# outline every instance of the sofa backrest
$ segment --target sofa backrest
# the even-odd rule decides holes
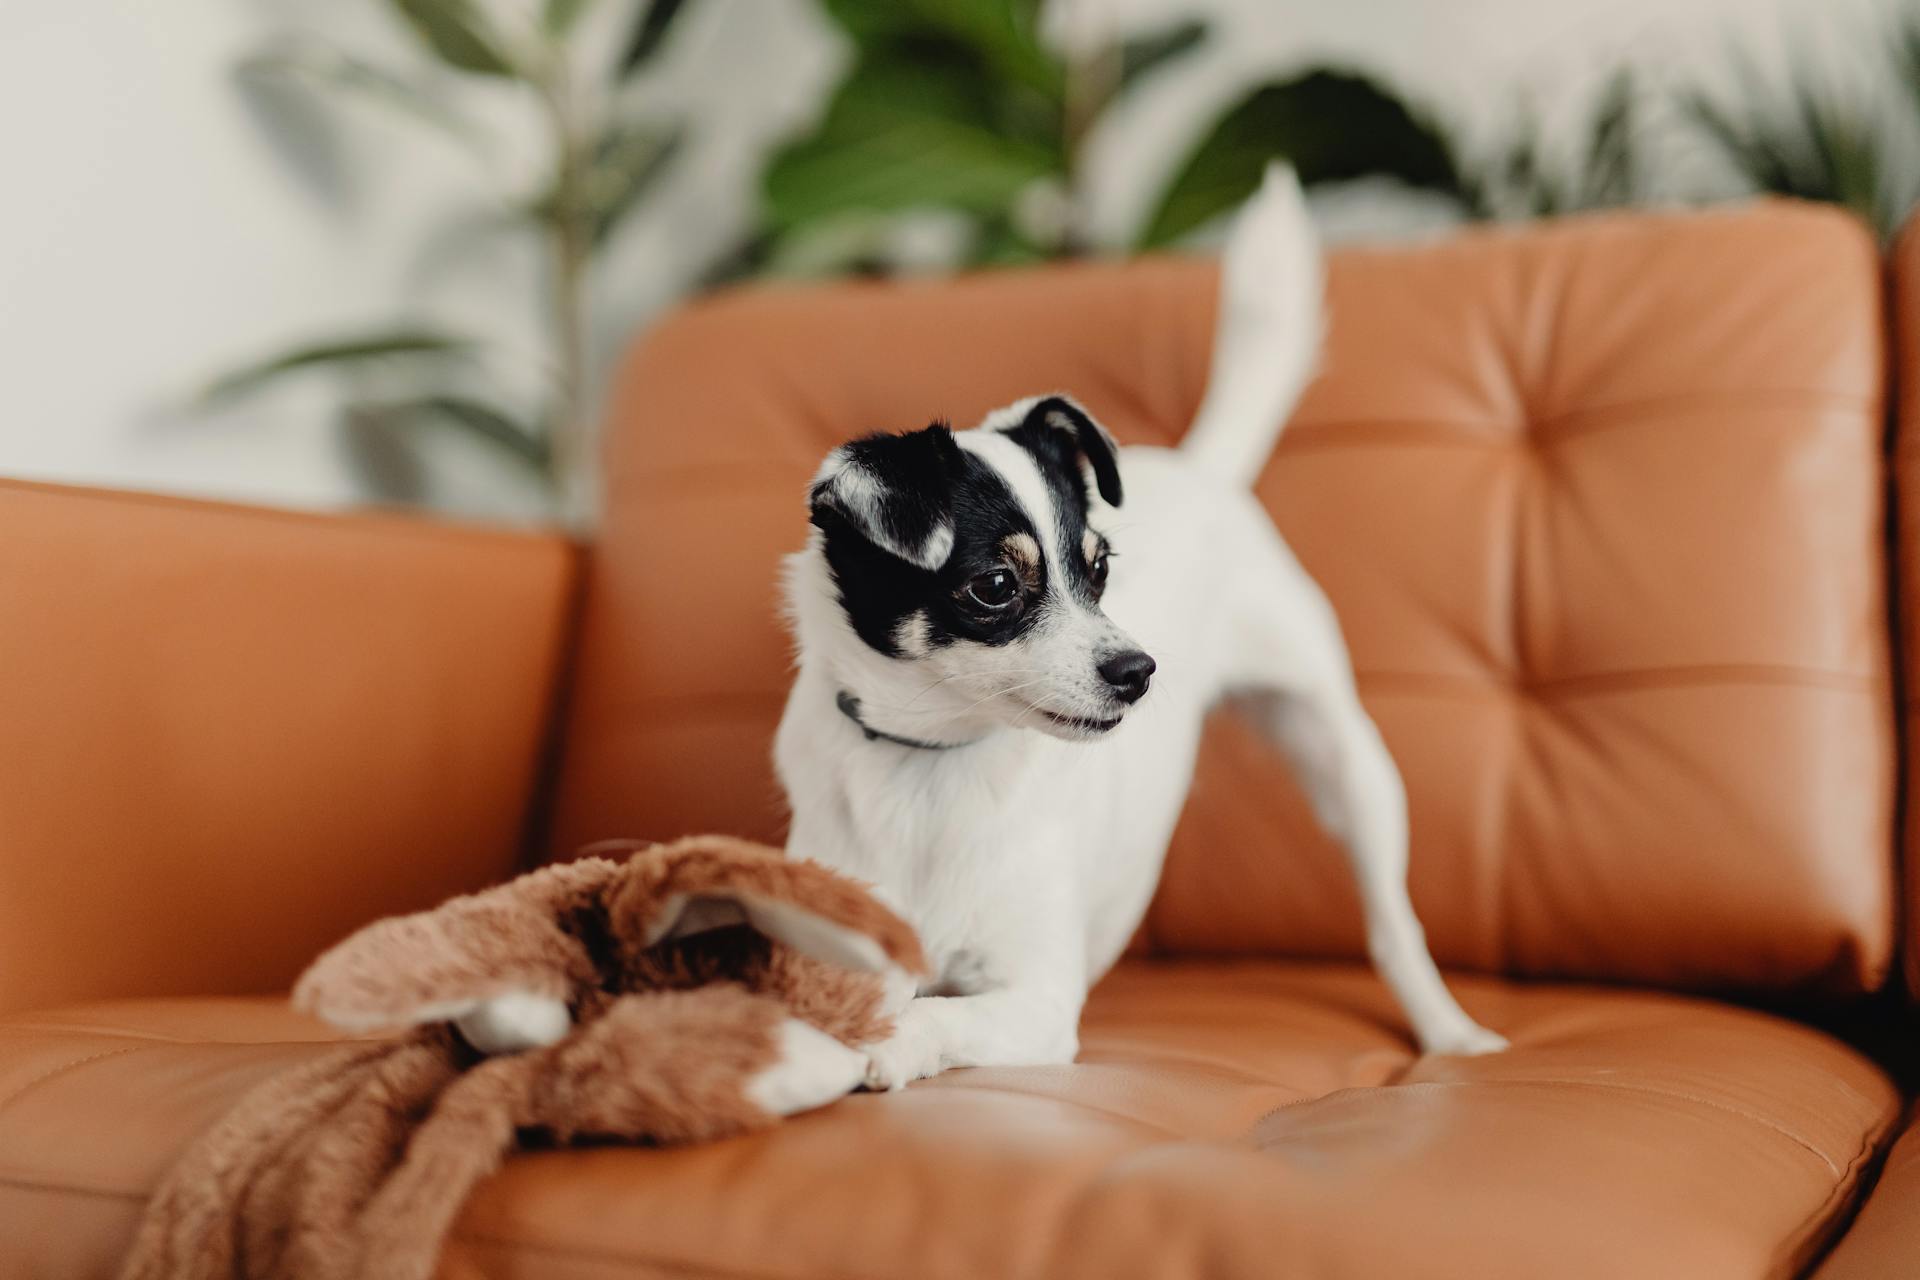
[[[1905,762],[1905,830],[1902,835],[1904,877],[1902,950],[1907,989],[1920,998],[1920,815],[1911,799],[1920,783],[1920,758],[1912,748],[1920,722],[1920,691],[1914,686],[1914,662],[1920,658],[1920,215],[1910,219],[1892,252],[1892,326],[1898,373],[1894,389],[1896,409],[1891,460],[1897,522],[1894,531],[1898,592],[1898,642],[1905,679],[1900,713],[1907,747]]]
[[[576,557],[566,540],[379,515],[319,516],[0,480],[0,1012],[102,998],[283,991],[320,950],[379,915],[422,909],[510,874],[519,858],[564,643]]]
[[[1879,984],[1890,959],[1895,754],[1885,582],[1881,267],[1871,237],[1842,214],[1770,203],[1736,212],[1603,217],[1464,236],[1430,247],[1333,254],[1324,367],[1260,480],[1257,492],[1341,613],[1364,695],[1405,775],[1411,801],[1413,894],[1442,962],[1493,970],[1707,986],[1860,988]],[[1176,440],[1202,396],[1216,283],[1210,262],[1164,259],[902,284],[747,290],[693,306],[654,332],[629,360],[612,399],[604,535],[593,557],[554,834],[556,850],[597,837],[721,830],[778,840],[783,815],[768,755],[790,669],[775,593],[780,557],[804,542],[806,484],[824,451],[854,434],[947,418],[966,426],[991,407],[1039,390],[1070,390],[1128,442]],[[1363,956],[1358,907],[1337,849],[1318,831],[1278,755],[1229,712],[1214,723],[1143,943],[1160,951]]]

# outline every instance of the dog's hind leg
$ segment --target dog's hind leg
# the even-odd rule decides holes
[[[1248,549],[1249,573],[1236,592],[1237,627],[1230,639],[1229,688],[1242,698],[1292,763],[1321,824],[1344,845],[1359,890],[1370,958],[1408,1017],[1424,1052],[1479,1055],[1507,1047],[1503,1038],[1477,1024],[1460,1008],[1437,970],[1407,892],[1408,828],[1405,796],[1400,775],[1374,723],[1360,704],[1337,618],[1320,590],[1270,529],[1262,527]]]

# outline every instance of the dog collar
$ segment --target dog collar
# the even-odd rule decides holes
[[[971,742],[946,743],[925,741],[894,734],[872,727],[863,720],[860,714],[861,703],[858,697],[846,690],[840,690],[836,697],[836,708],[858,727],[869,741],[882,741],[917,750],[941,751],[972,745]]]

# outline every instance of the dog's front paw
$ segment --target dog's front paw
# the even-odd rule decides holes
[[[938,1057],[923,1038],[907,1033],[896,1032],[892,1037],[866,1048],[865,1088],[875,1091],[893,1091],[904,1087],[913,1081],[936,1074],[939,1069]]]
[[[802,1020],[789,1018],[781,1025],[778,1042],[779,1055],[775,1063],[751,1079],[744,1090],[752,1102],[771,1115],[786,1116],[816,1108],[851,1092],[862,1083],[867,1061],[863,1054]]]
[[[1431,1055],[1480,1056],[1502,1052],[1509,1048],[1509,1043],[1504,1037],[1469,1020],[1435,1034],[1422,1037],[1422,1052]]]

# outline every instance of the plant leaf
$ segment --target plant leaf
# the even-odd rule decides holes
[[[593,0],[546,0],[542,14],[542,25],[549,34],[556,37],[563,37],[569,32]]]
[[[778,153],[765,176],[765,194],[775,227],[788,228],[815,218],[859,210],[889,212],[914,207],[949,207],[980,214],[1003,211],[1031,181],[1063,170],[1059,149],[1011,135],[997,120],[992,84],[975,66],[943,56],[909,60],[879,50],[859,62],[837,91],[815,133]]]
[[[303,47],[264,52],[246,57],[236,65],[235,74],[245,79],[303,81],[319,87],[360,95],[403,112],[437,128],[479,151],[486,141],[470,122],[418,86],[387,70],[335,50]]]
[[[680,148],[682,130],[644,124],[613,129],[603,140],[587,177],[587,215],[593,244],[602,244],[656,183]]]
[[[523,424],[501,409],[471,398],[446,393],[399,400],[359,402],[348,407],[349,422],[364,432],[376,430],[389,433],[438,426],[459,430],[505,452],[516,461],[543,475],[551,462],[547,436]]]
[[[1139,242],[1145,248],[1163,246],[1240,203],[1255,190],[1266,162],[1279,156],[1291,160],[1305,185],[1380,174],[1461,198],[1463,187],[1450,143],[1435,125],[1421,118],[1408,104],[1362,75],[1334,70],[1315,70],[1299,77],[1259,87],[1225,113],[1193,151],[1163,195]]]
[[[1138,81],[1166,64],[1188,53],[1205,40],[1208,30],[1206,22],[1196,19],[1177,24],[1150,35],[1127,40],[1121,45],[1118,92],[1125,92]]]
[[[428,331],[404,330],[364,337],[324,342],[295,349],[242,368],[219,378],[201,394],[203,404],[225,401],[253,391],[288,374],[322,368],[357,365],[399,357],[444,357],[471,350],[471,340]]]
[[[564,209],[558,186],[552,186],[530,206],[534,217],[551,222],[567,216],[582,220],[594,245],[602,244],[656,183],[678,151],[683,136],[681,128],[650,123],[635,123],[612,126],[596,145],[580,180],[576,208]]]
[[[543,434],[521,423],[503,411],[479,401],[454,395],[434,395],[393,407],[405,410],[410,417],[423,422],[439,421],[457,428],[501,449],[532,469],[544,473],[550,462],[549,443]]]
[[[443,62],[472,73],[512,77],[516,73],[470,0],[392,0],[395,8]]]
[[[1796,71],[1783,91],[1769,84],[1744,55],[1735,62],[1747,106],[1735,109],[1697,92],[1683,98],[1683,108],[1699,130],[1747,184],[1754,190],[1837,204],[1850,208],[1886,234],[1892,233],[1898,212],[1892,177],[1883,159],[1882,141],[1872,121],[1862,109],[1840,99],[1805,69]]]
[[[920,44],[937,40],[952,41],[976,53],[1001,76],[1037,91],[1055,104],[1065,99],[1065,72],[1062,63],[1039,39],[1040,0],[823,0],[826,10],[866,54],[883,45]]]
[[[417,504],[425,499],[428,487],[427,466],[402,423],[390,415],[382,405],[350,404],[342,408],[340,420],[341,444],[350,470],[367,492],[380,502]]]
[[[864,210],[853,211],[812,219],[770,244],[765,261],[758,267],[761,274],[776,278],[810,278],[833,274],[873,274],[883,268],[894,219],[886,215]]]
[[[1638,194],[1639,184],[1636,149],[1634,106],[1636,85],[1631,71],[1623,68],[1611,76],[1601,95],[1589,127],[1586,160],[1578,185],[1580,205],[1591,208],[1631,204]]]
[[[620,60],[621,77],[630,75],[653,59],[658,52],[676,19],[685,8],[685,0],[643,0],[638,17],[627,47]]]

